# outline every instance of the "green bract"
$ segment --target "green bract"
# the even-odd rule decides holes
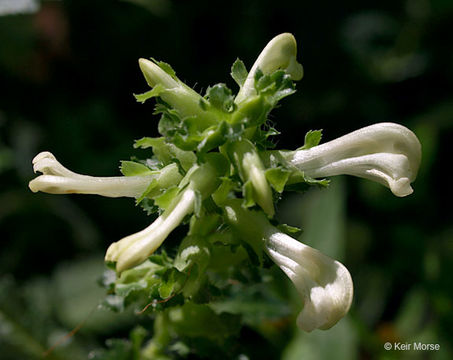
[[[384,123],[370,126],[321,145],[321,131],[308,131],[304,145],[293,151],[274,149],[269,137],[279,134],[268,122],[269,114],[283,98],[295,93],[294,81],[302,79],[303,69],[296,59],[296,43],[293,35],[285,33],[274,38],[264,49],[249,72],[238,58],[231,67],[231,75],[240,88],[236,95],[223,82],[209,87],[203,96],[182,82],[168,64],[151,59],[139,59],[139,65],[151,90],[135,96],[140,103],[154,99],[153,114],[160,117],[157,127],[161,136],[156,138],[145,137],[135,142],[134,147],[144,149],[144,159],[121,161],[122,177],[98,178],[77,174],[65,168],[48,151],[37,155],[33,161],[34,170],[44,174],[29,182],[31,190],[55,193],[84,193],[108,196],[131,196],[150,214],[157,213],[157,217],[147,228],[111,244],[104,258],[115,273],[104,282],[110,293],[106,300],[108,306],[119,310],[132,303],[142,312],[159,310],[154,338],[144,353],[147,358],[158,358],[171,339],[170,330],[182,338],[200,334],[220,344],[231,334],[238,331],[238,315],[256,324],[261,323],[240,305],[248,302],[246,285],[272,277],[266,272],[272,260],[291,279],[300,295],[303,308],[297,320],[298,327],[306,331],[330,328],[348,312],[353,296],[352,279],[345,266],[291,237],[298,229],[275,223],[275,203],[283,191],[305,190],[310,186],[328,186],[325,176],[347,174],[375,180],[389,187],[396,196],[406,196],[412,191],[410,184],[416,176],[420,161],[420,145],[415,134],[401,125]],[[187,232],[176,251],[156,251],[174,229],[182,224],[186,226]],[[274,298],[275,308],[262,309],[265,314],[280,314],[285,306]],[[196,320],[210,323],[206,328],[186,328]],[[273,298],[274,294],[261,289],[260,298]],[[242,289],[244,298],[234,301],[238,288]]]

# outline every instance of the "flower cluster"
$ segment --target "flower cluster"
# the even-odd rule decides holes
[[[249,72],[239,59],[232,65],[231,74],[239,87],[236,97],[225,84],[220,83],[208,88],[204,97],[184,84],[168,64],[140,58],[139,65],[151,90],[135,97],[142,103],[151,98],[156,100],[154,114],[160,115],[158,129],[162,137],[138,139],[134,146],[144,149],[152,148],[153,157],[142,161],[122,161],[121,166],[122,177],[94,177],[76,174],[62,166],[50,152],[42,152],[33,159],[34,171],[43,173],[29,183],[32,192],[96,194],[111,197],[133,197],[150,212],[157,211],[159,216],[145,229],[111,244],[104,259],[114,267],[120,278],[132,268],[151,269],[144,265],[172,231],[189,219],[189,231],[173,266],[180,272],[188,271],[189,263],[197,264],[199,270],[208,268],[204,260],[211,251],[204,241],[213,233],[232,234],[256,254],[261,264],[263,251],[293,282],[302,299],[303,308],[297,320],[298,326],[305,331],[330,328],[349,311],[353,295],[353,286],[350,274],[344,265],[293,238],[274,225],[276,194],[310,185],[327,186],[328,182],[324,177],[343,174],[358,176],[379,182],[388,187],[397,196],[409,196],[421,159],[421,147],[416,135],[403,126],[391,123],[380,123],[363,128],[321,145],[321,131],[308,131],[303,146],[293,151],[275,150],[268,138],[279,133],[268,124],[268,115],[281,99],[296,92],[294,82],[303,78],[303,69],[296,59],[297,46],[292,34],[284,33],[269,41]],[[161,286],[158,293],[165,292]]]

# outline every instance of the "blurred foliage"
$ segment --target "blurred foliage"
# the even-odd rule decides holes
[[[155,136],[156,118],[151,115],[152,104],[139,105],[131,94],[147,90],[137,65],[138,57],[151,57],[171,63],[183,80],[200,91],[228,76],[228,68],[238,55],[249,68],[260,50],[272,36],[287,30],[295,35],[306,74],[295,95],[285,101],[285,106],[271,114],[281,134],[279,147],[296,148],[303,142],[303,136],[309,129],[324,129],[324,142],[374,122],[389,121],[403,124],[415,131],[423,146],[422,168],[414,185],[415,193],[405,199],[397,198],[380,185],[353,178],[336,179],[329,190],[282,198],[278,215],[282,221],[304,229],[301,240],[342,261],[350,269],[355,285],[355,298],[350,314],[330,331],[307,334],[296,331],[293,318],[302,305],[291,285],[274,269],[278,290],[263,282],[258,288],[237,288],[229,303],[215,305],[241,317],[244,326],[240,329],[224,329],[239,347],[233,352],[241,359],[449,359],[453,357],[453,254],[452,191],[447,182],[453,132],[453,33],[451,29],[453,3],[447,0],[317,2],[271,1],[230,1],[226,2],[159,0],[100,1],[42,1],[32,14],[28,9],[0,13],[0,233],[0,352],[2,359],[40,359],[52,359],[134,359],[138,348],[166,328],[188,336],[190,341],[172,343],[174,355],[193,358],[210,356],[193,352],[201,339],[191,333],[199,321],[208,323],[211,309],[179,309],[197,314],[191,329],[179,329],[176,319],[167,327],[153,327],[177,316],[166,312],[165,319],[155,319],[155,314],[113,313],[99,306],[106,292],[96,284],[102,273],[103,252],[111,242],[146,226],[150,220],[132,201],[84,196],[72,197],[30,193],[26,185],[32,177],[31,158],[41,150],[50,150],[74,171],[103,176],[119,174],[119,160],[135,155],[133,140],[146,136]],[[439,343],[438,352],[384,351],[383,344],[387,341]],[[264,293],[286,308],[267,308],[258,295]],[[177,230],[164,246],[170,249],[180,242]],[[267,314],[274,320],[263,323],[262,314]]]

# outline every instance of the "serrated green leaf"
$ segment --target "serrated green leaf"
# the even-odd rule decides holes
[[[287,234],[291,236],[296,238],[299,237],[302,232],[302,229],[299,228],[294,226],[291,226],[287,224],[278,224],[277,227],[278,229]]]
[[[139,204],[147,214],[148,216],[155,213],[159,212],[159,207],[156,205],[155,204],[153,199],[148,198],[144,197],[146,198],[141,199],[139,203]],[[112,268],[115,269],[115,267]]]
[[[120,169],[121,173],[125,176],[141,176],[153,174],[153,171],[151,170],[146,166],[140,163],[132,161],[121,161]]]
[[[158,182],[157,179],[153,179],[148,186],[141,196],[139,196],[136,200],[136,205],[140,204],[148,195],[151,192],[158,186]]]
[[[165,91],[165,89],[162,84],[157,84],[153,89],[146,92],[142,94],[134,94],[134,96],[138,102],[144,103],[147,100],[151,98],[160,96],[161,93]]]
[[[291,171],[287,170],[282,167],[277,167],[275,168],[267,169],[265,173],[266,179],[277,192],[282,193],[291,173]]]
[[[223,177],[219,180],[221,180],[221,184],[213,194],[212,197],[217,204],[223,204],[225,201],[229,196],[231,192],[240,190],[240,185],[237,181],[233,181],[230,177]]]
[[[315,185],[322,187],[326,187],[330,184],[328,179],[313,179],[307,176],[301,171],[292,169],[292,171],[287,183],[285,190],[292,191],[305,192],[310,186]]]
[[[267,102],[269,103],[270,107],[269,111],[283,98],[292,94],[295,92],[295,87],[293,82],[290,76],[286,72],[282,70],[278,70],[271,74],[264,74],[259,68],[255,74],[255,88],[258,94],[265,96]]]
[[[297,150],[305,150],[318,145],[320,143],[322,136],[322,130],[311,130],[306,133],[305,138],[304,145],[300,148]]]
[[[232,77],[239,86],[240,87],[242,87],[248,75],[248,72],[243,62],[238,58],[237,58],[233,64],[231,68],[231,75]]]
[[[224,112],[229,113],[234,110],[234,98],[230,89],[223,83],[220,83],[207,88],[205,97],[208,101],[210,105]]]
[[[154,202],[158,207],[164,210],[168,208],[177,196],[179,192],[179,188],[175,186],[174,186],[170,188],[166,189],[162,195],[155,197]]]
[[[165,299],[169,298],[174,294],[181,290],[185,282],[186,276],[177,271],[173,270],[174,271],[169,271],[166,279],[160,283],[159,288],[158,286],[158,291],[160,298]]]
[[[164,165],[169,165],[177,160],[185,172],[189,170],[196,161],[196,156],[193,152],[181,150],[173,144],[166,142],[164,137],[154,138],[149,137],[145,137],[135,141],[134,148],[140,148],[145,149],[151,147],[153,152],[159,161]]]
[[[197,264],[200,271],[204,271],[209,263],[210,257],[209,243],[202,237],[198,236],[187,236],[183,241],[180,246],[176,257],[174,263],[175,268],[180,272],[184,272],[193,264]]]
[[[163,70],[172,77],[175,78],[176,78],[176,73],[169,63],[168,65],[168,63],[161,61],[159,61],[153,58],[151,58],[152,61]]]

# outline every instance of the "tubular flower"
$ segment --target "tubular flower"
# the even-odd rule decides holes
[[[121,272],[132,267],[138,265],[147,259],[162,243],[167,237],[182,221],[184,217],[193,211],[196,198],[196,194],[193,189],[187,188],[177,200],[176,203],[172,208],[168,209],[149,226],[140,232],[130,235],[117,242],[112,243],[107,250],[105,258],[106,261],[116,262],[116,271]]]
[[[299,150],[281,153],[290,164],[311,177],[316,178],[343,174],[352,175],[376,181],[390,188],[394,195],[401,197],[411,194],[413,190],[410,185],[416,178],[421,159],[421,145],[415,134],[405,127],[394,123],[379,123],[358,130],[326,143],[304,150]]]
[[[272,260],[281,268],[294,284],[302,299],[304,304],[303,308],[297,319],[298,328],[309,332],[315,329],[327,330],[334,325],[347,314],[351,305],[353,296],[353,284],[350,274],[344,265],[337,261],[275,229],[268,233],[266,239],[266,251]]]
[[[353,296],[353,285],[351,277],[345,266],[314,249],[285,234],[270,224],[263,214],[255,211],[246,210],[236,201],[229,201],[225,207],[226,216],[229,223],[245,241],[253,243],[264,243],[264,249],[272,260],[281,268],[294,284],[302,299],[303,308],[297,319],[297,324],[303,331],[311,331],[318,328],[324,330],[330,328],[346,315],[350,308]]]
[[[146,189],[150,182],[158,176],[156,173],[148,175],[138,176],[94,177],[75,173],[65,168],[62,164],[58,162],[54,155],[49,152],[41,152],[32,160],[34,173],[39,172],[43,174],[29,182],[29,188],[34,192],[40,191],[53,194],[67,194],[71,193],[90,194],[95,194],[110,197],[139,197]]]

